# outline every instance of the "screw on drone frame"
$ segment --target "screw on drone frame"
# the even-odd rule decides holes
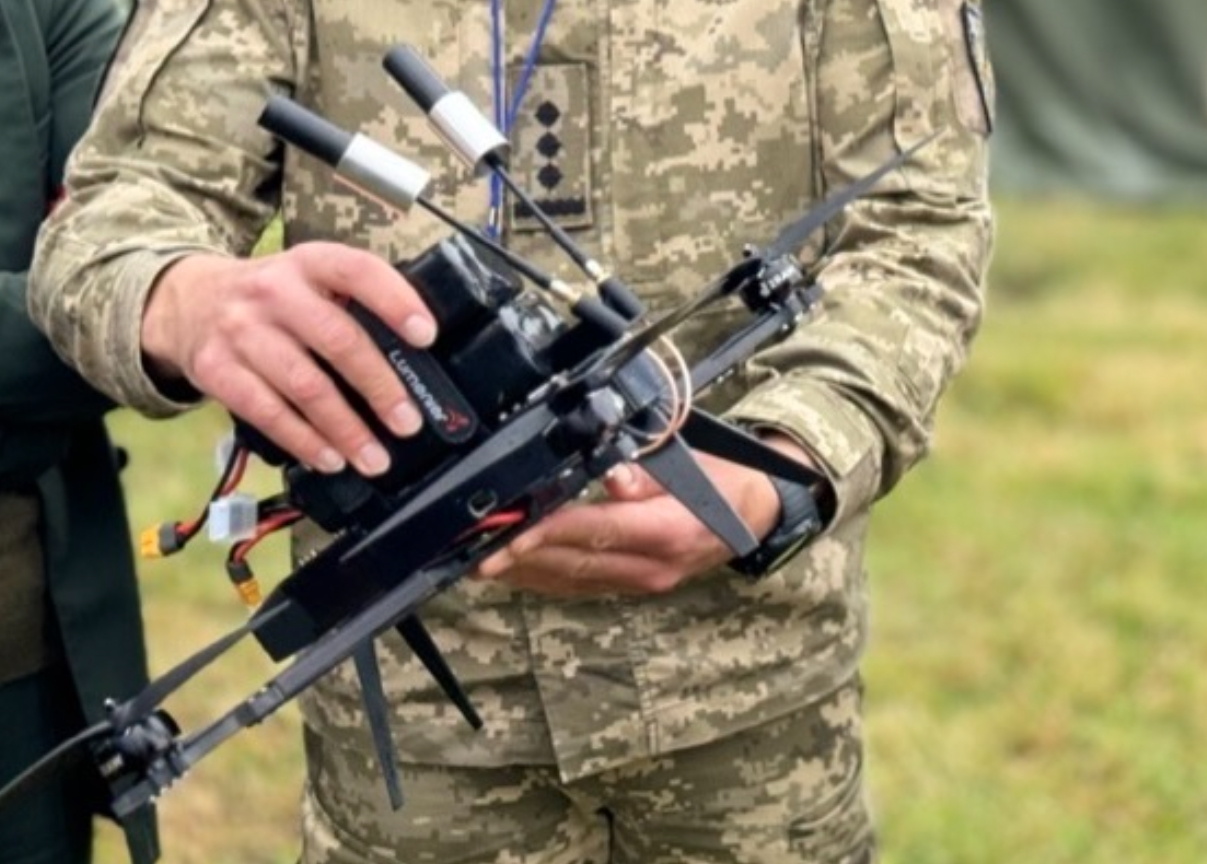
[[[272,96],[258,119],[261,126],[281,139],[308,153],[333,168],[340,179],[367,195],[407,213],[416,203],[471,241],[499,256],[534,284],[566,303],[576,317],[615,339],[625,332],[627,320],[597,299],[574,289],[563,281],[545,273],[510,250],[474,229],[423,196],[430,178],[429,173],[411,161],[364,135],[350,133],[287,98]]]
[[[451,90],[416,50],[409,45],[399,45],[388,51],[382,65],[391,76],[425,113],[436,132],[457,155],[479,176],[492,170],[507,187],[535,216],[555,242],[594,283],[605,303],[630,322],[645,313],[643,305],[627,286],[579,247],[531,198],[510,176],[506,164],[511,145],[462,92]]]

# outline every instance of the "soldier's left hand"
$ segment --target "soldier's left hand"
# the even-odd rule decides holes
[[[480,564],[477,578],[498,580],[526,590],[551,595],[649,594],[672,591],[680,582],[730,560],[734,554],[679,501],[670,495],[646,472],[633,466],[622,466],[605,481],[608,501],[561,508]],[[768,535],[779,518],[779,499],[766,474],[699,452],[697,458],[719,490],[759,538]],[[799,448],[791,445],[798,458],[805,458]]]

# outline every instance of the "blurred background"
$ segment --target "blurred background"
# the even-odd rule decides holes
[[[1207,673],[1207,529],[1207,385],[1207,50],[1207,5],[1200,0],[987,0],[986,18],[998,90],[993,176],[999,228],[988,313],[968,366],[942,404],[933,453],[876,512],[870,551],[875,625],[866,667],[870,778],[886,864],[979,864],[993,861],[1197,864],[1207,860]],[[219,749],[161,801],[166,864],[286,864],[297,857],[296,811],[303,770],[297,717],[292,707]],[[182,420],[156,425],[124,411],[113,418],[116,438],[133,453],[125,478],[135,526],[193,515],[214,483],[213,446],[228,427],[221,413],[208,409]],[[244,614],[222,574],[221,551],[200,543],[175,559],[142,563],[143,587],[154,673],[162,671],[242,621]],[[269,662],[251,647],[218,665],[170,704],[180,721],[191,729],[224,711],[273,673]],[[267,584],[288,571],[287,550],[276,541],[254,559]],[[98,862],[123,861],[118,833],[104,829]],[[275,476],[257,468],[248,483],[254,491],[274,491]]]

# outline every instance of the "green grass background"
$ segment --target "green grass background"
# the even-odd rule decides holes
[[[999,235],[986,320],[968,367],[942,405],[933,455],[876,511],[870,557],[875,625],[867,663],[870,780],[886,864],[977,864],[1006,861],[1046,864],[1200,864],[1207,859],[1207,676],[1202,668],[1207,655],[1207,482],[1207,212],[1113,208],[1074,202],[999,202]],[[292,707],[216,751],[161,801],[166,864],[286,864],[297,857],[297,805],[302,772],[297,713]],[[212,446],[226,428],[222,414],[209,408],[182,420],[156,424],[125,412],[114,417],[115,435],[134,455],[125,478],[135,525],[191,515],[213,485]],[[244,618],[221,570],[221,551],[200,542],[179,557],[141,565],[153,671],[163,671]],[[273,668],[249,645],[170,703],[185,728],[195,728],[247,695]],[[275,542],[255,559],[269,584],[287,570],[285,548]],[[104,827],[97,858],[103,864],[122,860],[119,834]],[[268,492],[277,481],[261,468],[251,476],[251,488]]]

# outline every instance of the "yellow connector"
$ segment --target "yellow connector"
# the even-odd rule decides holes
[[[257,608],[262,602],[260,587],[256,578],[253,577],[235,584],[236,590],[244,604],[250,608]]]
[[[262,600],[259,584],[248,561],[235,559],[226,561],[226,570],[237,593],[244,604],[251,608],[255,608],[259,606]]]
[[[181,548],[180,538],[176,524],[170,523],[161,523],[144,529],[140,535],[139,551],[141,556],[145,558],[157,558],[172,554]]]
[[[140,540],[139,549],[141,557],[146,558],[158,558],[163,556],[163,552],[159,542],[159,536],[160,526],[156,525],[144,529],[140,535]]]
[[[158,540],[158,526],[152,526],[142,530],[140,534],[139,547],[140,556],[144,558],[155,558],[162,557],[162,552],[159,547]]]

